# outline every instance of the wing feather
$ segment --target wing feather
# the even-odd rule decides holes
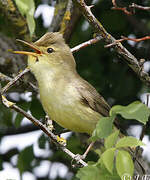
[[[80,82],[79,86],[76,86],[79,93],[80,93],[81,97],[81,101],[87,106],[88,106],[95,111],[99,113],[103,116],[108,116],[109,114],[110,107],[101,95],[97,92],[95,88],[86,81],[85,80],[81,78],[80,81]]]

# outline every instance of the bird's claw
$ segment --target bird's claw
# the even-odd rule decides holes
[[[51,132],[55,129],[53,125],[53,121],[50,119],[48,115],[46,115],[45,118],[46,126]]]
[[[58,141],[61,145],[66,146],[67,142],[66,139],[63,138],[58,136],[57,134],[57,143]]]

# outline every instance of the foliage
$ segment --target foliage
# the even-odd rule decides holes
[[[144,124],[146,124],[146,122],[147,122],[150,115],[150,111],[148,107],[144,104],[138,101],[136,101],[131,104],[125,107],[123,106],[118,105],[113,107],[110,112],[110,115],[115,114],[120,114],[123,118],[128,119],[135,119],[140,122]]]
[[[123,148],[131,148],[144,145],[145,144],[141,141],[133,137],[129,136],[125,136],[121,138],[118,130],[116,130],[112,133],[111,134],[112,128],[113,119],[114,120],[116,115],[120,113],[124,115],[123,118],[127,117],[127,119],[133,119],[133,116],[136,120],[140,121],[138,112],[146,113],[150,113],[150,108],[149,110],[146,106],[139,102],[135,102],[130,104],[126,107],[125,106],[121,106],[121,108],[117,105],[111,108],[110,113],[111,116],[99,120],[100,123],[101,121],[101,126],[97,125],[95,131],[93,132],[91,140],[97,140],[100,138],[104,138],[104,146],[105,148],[103,153],[101,153],[99,158],[97,162],[87,167],[81,168],[78,172],[76,176],[82,180],[86,179],[88,176],[91,177],[95,177],[99,179],[113,179],[113,177],[118,178],[118,180],[120,176],[121,180],[125,174],[130,175],[128,176],[133,177],[134,169],[134,164],[132,158],[130,154],[131,149],[126,150]],[[106,169],[106,171],[103,175],[103,170],[104,166]],[[143,120],[143,124],[147,121],[149,121],[147,117],[146,120]],[[107,128],[111,129],[108,134]],[[110,125],[109,127],[107,121],[110,121]],[[106,176],[105,178],[102,176]]]
[[[35,30],[35,24],[34,15],[35,7],[34,0],[15,0],[16,4],[17,5],[19,10],[21,14],[26,16],[27,23],[29,28],[30,34],[30,36],[32,36]]]
[[[28,147],[27,147],[21,151],[18,157],[18,160],[17,165],[21,174],[25,171],[30,170],[30,169],[32,166],[31,164],[34,159],[33,148],[34,147],[30,146]]]

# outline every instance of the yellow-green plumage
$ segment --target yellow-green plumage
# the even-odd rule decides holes
[[[108,116],[109,106],[105,101],[89,83],[81,78],[76,71],[76,65],[73,57],[69,47],[65,43],[63,38],[61,34],[57,33],[47,33],[40,39],[34,43],[32,45],[40,51],[37,51],[37,55],[29,55],[28,60],[28,66],[31,70],[35,76],[38,82],[40,94],[40,98],[44,109],[50,117],[51,119],[55,121],[63,127],[77,132],[85,132],[91,134],[95,127],[97,122],[99,121],[102,116]],[[52,48],[53,52],[48,54],[47,50],[48,48]]]

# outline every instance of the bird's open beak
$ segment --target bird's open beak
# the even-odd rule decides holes
[[[16,40],[25,44],[34,50],[35,50],[35,52],[21,51],[14,51],[12,52],[18,54],[31,55],[36,57],[41,54],[41,51],[38,49],[39,48],[34,45],[25,41],[18,39]]]

